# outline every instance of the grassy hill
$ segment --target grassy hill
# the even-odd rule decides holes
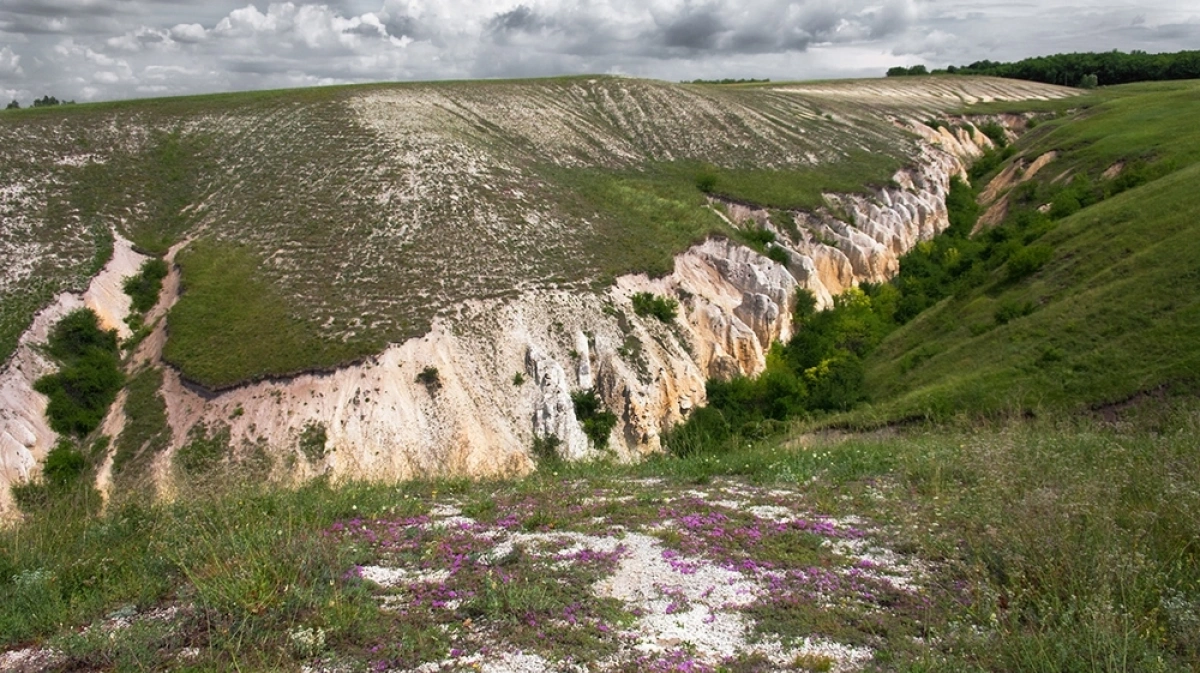
[[[1200,129],[1191,121],[1200,103],[1200,83],[1116,86],[1104,92],[1105,100],[1074,116],[1065,116],[1037,128],[1019,142],[1012,162],[1027,162],[1053,151],[1058,156],[1026,183],[1012,186],[1000,196],[1013,202],[1010,221],[1031,208],[1051,206],[1079,191],[1099,201],[1058,220],[1025,244],[1048,246],[1052,253],[1036,273],[1015,280],[1007,267],[998,268],[980,285],[943,301],[888,337],[868,361],[867,384],[876,405],[853,415],[856,419],[947,418],[959,413],[978,414],[1047,410],[1075,411],[1114,403],[1167,386],[1193,392],[1200,381],[1200,353],[1191,337],[1200,326],[1200,288],[1196,260],[1200,258],[1200,210],[1193,187],[1200,176]]]
[[[1026,83],[967,78],[906,85],[879,81],[868,97],[834,84],[726,87],[670,84],[609,76],[541,80],[380,85],[183,98],[7,112],[0,117],[0,182],[6,185],[2,204],[13,221],[0,243],[8,271],[0,297],[0,355],[7,355],[34,311],[55,292],[80,283],[107,255],[104,238],[113,227],[146,252],[161,255],[178,242],[195,241],[179,254],[185,293],[171,317],[165,357],[193,381],[217,389],[255,378],[333,366],[379,352],[385,344],[424,334],[433,318],[467,301],[541,288],[593,288],[629,272],[665,273],[674,254],[724,227],[698,186],[735,199],[782,209],[820,206],[823,191],[852,191],[887,182],[896,168],[915,157],[914,138],[889,121],[894,117],[932,114],[971,101],[1065,95],[1064,91]]]

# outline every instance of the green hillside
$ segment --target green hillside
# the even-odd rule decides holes
[[[1059,155],[1029,181],[1000,196],[1010,200],[1009,223],[1044,205],[1078,211],[1037,230],[1023,244],[1048,246],[1053,252],[1037,272],[1015,281],[1007,267],[995,268],[981,285],[958,292],[891,334],[867,360],[866,385],[876,404],[853,415],[857,419],[945,418],[959,413],[984,414],[1058,409],[1075,411],[1121,401],[1168,385],[1193,392],[1200,381],[1200,353],[1194,337],[1200,325],[1200,207],[1195,187],[1200,177],[1200,129],[1193,120],[1200,109],[1200,82],[1119,86],[1103,93],[1107,100],[1077,115],[1046,123],[1017,143],[1018,153],[1008,162],[1029,161],[1053,150]],[[1095,203],[1081,208],[1079,197]]]
[[[424,334],[436,315],[454,313],[462,302],[542,289],[592,290],[630,272],[666,273],[674,255],[726,226],[707,204],[705,191],[774,208],[814,208],[827,191],[849,192],[887,183],[897,168],[915,159],[916,139],[891,121],[898,116],[932,115],[969,101],[1068,96],[1068,90],[990,78],[958,78],[912,84],[864,83],[855,90],[835,83],[731,87],[675,84],[615,77],[573,77],[540,80],[369,85],[17,110],[0,113],[0,205],[11,223],[0,235],[6,274],[0,281],[0,357],[6,357],[38,308],[63,289],[79,289],[108,256],[107,232],[114,228],[147,253],[162,255],[173,245],[194,241],[178,255],[185,293],[168,321],[170,336],[163,356],[192,381],[217,389],[258,378],[334,366],[377,353],[386,345]]]

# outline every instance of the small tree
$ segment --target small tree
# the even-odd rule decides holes
[[[6,107],[7,110],[20,109],[21,106],[17,100],[13,99]]]
[[[1095,89],[1098,85],[1098,77],[1095,73],[1084,75],[1079,82],[1078,87],[1084,89]]]
[[[441,388],[442,384],[439,371],[435,366],[427,366],[416,376],[416,381],[424,385],[431,394]]]

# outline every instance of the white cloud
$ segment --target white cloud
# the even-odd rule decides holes
[[[890,65],[918,62],[937,67],[982,59],[1005,60],[1058,51],[1125,49],[1168,51],[1191,48],[1200,40],[1200,11],[1192,0],[1108,0],[1101,6],[1087,0],[1002,1],[996,0],[362,0],[289,1],[210,0],[202,4],[155,0],[0,0],[0,51],[0,82],[15,90],[45,89],[61,98],[102,98],[363,81],[616,72],[669,79],[736,77],[796,78],[880,74]]]
[[[13,52],[10,47],[6,46],[0,50],[0,76],[14,76],[18,77],[22,76],[24,72],[20,65],[21,56]]]
[[[170,36],[175,42],[186,43],[196,43],[207,39],[208,33],[202,25],[195,23],[190,24],[178,24],[170,29]]]

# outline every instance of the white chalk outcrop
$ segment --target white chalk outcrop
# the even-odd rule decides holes
[[[788,259],[783,265],[731,240],[709,239],[677,256],[672,274],[654,280],[643,275],[622,277],[604,294],[578,294],[557,290],[534,290],[513,298],[470,302],[457,316],[436,322],[428,335],[391,346],[368,361],[331,372],[256,383],[212,395],[200,394],[167,367],[162,390],[172,431],[172,447],[160,460],[167,461],[197,423],[228,427],[235,452],[266,447],[280,472],[299,478],[316,474],[387,479],[443,474],[478,475],[524,472],[532,467],[531,448],[536,437],[557,437],[564,457],[582,459],[608,451],[621,460],[660,450],[662,434],[704,403],[707,378],[759,374],[771,343],[792,335],[791,313],[797,287],[811,290],[826,307],[839,292],[859,282],[884,280],[896,272],[902,253],[948,226],[944,200],[952,176],[963,173],[962,159],[977,155],[988,141],[980,133],[935,131],[917,123],[910,126],[926,139],[916,165],[897,172],[891,185],[864,194],[828,195],[829,208],[817,213],[794,213],[796,227],[778,228],[766,212],[731,204],[713,204],[735,224],[772,228]],[[42,314],[3,374],[0,415],[0,487],[30,476],[55,439],[43,420],[44,400],[29,388],[49,367],[33,347],[57,317],[82,300],[63,299]],[[619,419],[604,450],[591,445],[575,415],[571,391],[593,388]],[[678,299],[679,313],[670,323],[634,313],[631,297],[642,291]],[[110,325],[120,326],[129,307],[99,289],[88,295]],[[135,272],[141,260],[120,247],[102,282]],[[301,433],[313,424],[325,428],[325,456],[300,451]],[[135,361],[158,360],[145,349],[161,347],[161,328],[142,345]],[[429,366],[437,370],[436,386],[417,378]],[[0,488],[0,506],[8,507],[8,488]]]
[[[125,322],[130,310],[130,299],[123,291],[123,279],[138,272],[145,257],[133,251],[131,243],[117,235],[112,258],[82,294],[64,293],[59,295],[51,305],[37,314],[30,328],[22,335],[17,348],[0,373],[0,521],[14,514],[10,486],[38,475],[41,463],[57,440],[57,435],[49,426],[45,415],[48,398],[32,389],[37,379],[55,371],[55,366],[41,351],[54,325],[63,317],[75,309],[86,307],[96,312],[104,329],[116,329],[121,337],[129,337],[130,331]]]
[[[621,277],[604,295],[545,290],[528,292],[514,299],[471,302],[455,318],[438,321],[427,336],[391,346],[372,360],[332,372],[257,383],[209,396],[198,394],[168,370],[164,392],[177,447],[196,422],[229,426],[234,447],[268,445],[280,464],[296,464],[295,474],[402,478],[438,474],[487,474],[523,472],[531,468],[534,437],[558,437],[560,453],[573,460],[609,453],[623,460],[661,449],[661,434],[704,403],[707,378],[759,374],[771,343],[792,335],[791,311],[797,287],[812,290],[824,307],[835,295],[858,282],[883,280],[897,272],[899,257],[918,242],[932,237],[948,226],[944,201],[951,177],[964,172],[961,158],[977,155],[988,141],[980,133],[930,131],[918,163],[895,174],[892,185],[865,194],[829,195],[830,208],[819,213],[794,213],[799,237],[777,228],[766,212],[730,204],[717,205],[733,223],[771,228],[788,254],[784,265],[730,240],[710,239],[677,256],[672,274],[655,280],[642,275]],[[604,451],[590,444],[575,413],[571,392],[593,388],[619,419]],[[634,313],[630,297],[642,291],[678,299],[681,305],[676,319],[668,323]],[[314,423],[326,428],[327,455],[312,463],[298,449],[301,430]],[[416,378],[427,367],[437,368],[439,385],[430,387]]]

